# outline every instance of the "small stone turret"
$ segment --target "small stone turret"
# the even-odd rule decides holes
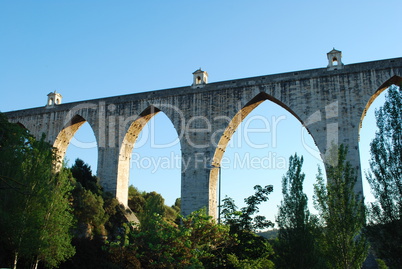
[[[334,49],[327,53],[328,63],[328,67],[327,65],[328,70],[334,70],[341,69],[343,68],[343,64],[341,60],[342,56],[342,52],[333,48]]]
[[[48,97],[47,103],[46,106],[48,108],[55,107],[53,106],[61,104],[62,100],[62,95],[60,94],[55,91],[53,92],[52,92],[47,95]]]
[[[208,83],[208,74],[206,71],[202,71],[200,67],[199,69],[194,72],[193,73],[193,82],[192,87],[201,87]]]

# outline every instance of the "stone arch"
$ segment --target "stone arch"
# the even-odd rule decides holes
[[[286,110],[294,116],[303,124],[303,121],[299,118],[297,114],[286,105],[277,99],[271,96],[264,92],[261,92],[240,109],[232,119],[223,133],[218,143],[217,147],[213,156],[212,166],[218,167],[225,151],[226,147],[237,128],[250,112],[263,102],[267,100],[271,101],[276,104],[280,106]]]
[[[16,123],[19,127],[23,129],[25,133],[26,132],[29,133],[34,136],[34,134],[32,134],[30,130],[26,127],[27,126],[19,121],[16,122]],[[39,137],[34,137],[37,139],[39,139]]]
[[[382,84],[371,96],[366,105],[365,106],[360,119],[359,126],[359,135],[361,130],[363,121],[367,113],[367,112],[371,105],[378,96],[384,91],[392,85],[398,85],[398,86],[402,84],[402,77],[395,75],[389,79]]]
[[[64,159],[66,152],[71,140],[74,136],[75,134],[78,130],[87,120],[82,117],[81,115],[77,114],[75,114],[63,127],[61,131],[58,134],[53,144],[53,147],[56,148],[56,152],[59,164],[60,163],[61,164]],[[88,122],[91,127],[92,131],[93,130],[93,126]],[[95,137],[97,140],[97,137],[95,133],[94,131]]]
[[[33,128],[29,125],[29,122],[24,120],[25,119],[9,119],[8,117],[8,121],[12,123],[16,124],[23,129],[31,133],[31,135],[35,136],[35,138],[39,138],[37,137],[36,137],[34,133],[32,131]]]
[[[365,196],[366,202],[373,202],[375,199],[370,190],[371,188],[366,176],[364,176],[370,169],[371,147],[371,143],[378,129],[375,116],[373,112],[380,106],[383,106],[385,91],[393,85],[401,86],[402,81],[402,77],[394,75],[376,88],[374,86],[371,91],[369,87],[367,94],[366,94],[360,110],[360,118],[356,118],[359,120],[358,131],[358,148],[360,160],[360,171],[362,175],[361,178],[361,189],[359,189],[363,194]]]
[[[136,142],[140,134],[149,121],[157,114],[162,111],[169,119],[177,132],[176,126],[173,123],[173,122],[169,114],[165,113],[165,112],[152,104],[145,109],[143,111],[135,120],[130,123],[130,125],[125,133],[119,150],[119,154],[117,170],[116,198],[127,207],[128,197],[128,189],[129,183],[130,165],[131,155],[134,148]]]
[[[15,123],[17,124],[17,125],[24,129],[28,130],[28,128],[26,128],[26,126],[22,123],[19,121]]]
[[[230,141],[233,135],[238,127],[249,114],[258,106],[265,101],[270,101],[278,105],[284,109],[296,118],[307,130],[311,134],[307,127],[304,123],[302,119],[291,109],[285,104],[279,100],[268,94],[264,92],[260,92],[240,109],[235,115],[229,123],[222,135],[215,150],[212,160],[211,167],[220,167],[223,156],[225,152],[226,148]],[[215,190],[218,182],[220,168],[218,169],[210,169],[209,176],[210,203],[210,207],[211,215],[215,216],[216,214],[215,210],[217,201],[216,192],[210,190]],[[315,138],[312,136],[315,144],[316,144]]]

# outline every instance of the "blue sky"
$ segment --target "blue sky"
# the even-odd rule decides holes
[[[342,51],[344,64],[398,57],[402,56],[400,30],[402,26],[400,20],[401,1],[178,1],[14,1],[1,0],[0,8],[0,111],[16,110],[46,105],[47,93],[56,90],[62,94],[64,103],[76,101],[190,85],[192,81],[192,72],[200,67],[208,72],[210,82],[323,67],[327,65],[326,53],[334,47]],[[268,130],[276,118],[285,117],[276,126],[276,132],[254,133],[248,139],[255,144],[270,144],[264,148],[256,150],[247,146],[239,130],[233,138],[233,146],[228,149],[225,156],[231,161],[222,171],[223,186],[222,194],[231,196],[241,205],[242,198],[250,195],[255,184],[274,184],[274,192],[269,203],[260,209],[272,220],[281,197],[281,177],[287,170],[277,163],[286,159],[295,152],[305,157],[306,191],[310,194],[320,160],[311,155],[302,144],[303,133],[300,123],[283,109],[266,101],[253,111],[241,126]],[[142,190],[161,192],[169,205],[180,195],[180,168],[156,169],[136,168],[134,163],[130,175],[130,182]],[[150,124],[154,124],[153,142],[162,143],[175,140],[178,136],[173,127],[164,115],[160,112]],[[236,154],[240,156],[269,156],[278,162],[270,167],[246,169],[233,167]],[[146,144],[134,150],[135,158],[167,157],[181,154],[179,144],[166,149],[156,149]],[[367,148],[375,128],[374,120],[369,115],[363,123],[361,141],[363,167],[367,167]],[[91,164],[96,172],[96,149],[78,149],[71,145],[67,155],[71,162],[78,156]],[[95,140],[89,128],[84,126],[77,134],[77,145],[87,145]],[[311,138],[307,137],[304,141],[314,149]],[[375,105],[382,104],[380,96]],[[149,131],[148,136],[147,143],[151,143]]]

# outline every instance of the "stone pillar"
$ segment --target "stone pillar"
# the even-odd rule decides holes
[[[117,191],[118,187],[117,183],[118,169],[118,161],[119,153],[118,148],[114,147],[98,147],[98,155],[97,176],[99,177],[101,186],[103,187],[105,192],[110,192],[122,203],[126,205],[127,203],[127,198],[123,199],[124,197],[118,195]]]
[[[307,126],[317,145],[326,168],[330,165],[337,162],[337,153],[336,149],[342,144],[348,148],[348,152],[346,157],[354,169],[355,174],[357,177],[357,181],[355,185],[355,193],[363,193],[362,180],[359,150],[359,141],[358,134],[359,122],[358,113],[354,113],[353,104],[342,102],[342,98],[340,101],[335,100],[324,106],[319,111],[320,115],[309,124]],[[310,117],[311,120],[314,117]]]
[[[181,206],[182,215],[187,215],[194,211],[202,208],[206,208],[206,213],[216,218],[216,191],[217,186],[216,182],[211,183],[210,180],[211,167],[213,152],[211,149],[209,133],[195,132],[187,133],[182,139],[181,144],[182,155]]]

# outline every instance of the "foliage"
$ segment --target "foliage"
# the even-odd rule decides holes
[[[277,229],[272,229],[268,230],[257,232],[257,234],[271,240],[271,241],[277,239],[278,237],[279,230]]]
[[[349,162],[346,161],[347,149],[342,145],[337,149],[332,149],[333,164],[327,166],[327,184],[326,186],[320,170],[317,176],[317,182],[314,186],[315,192],[315,206],[319,213],[321,223],[325,226],[321,242],[325,260],[329,268],[360,268],[368,254],[368,244],[365,235],[361,233],[365,223],[365,209],[362,198],[360,193],[354,193],[354,187],[357,179]]]
[[[165,205],[164,216],[169,219],[172,220],[176,221],[176,223],[179,223],[180,219],[179,220],[179,216],[181,209],[181,198],[177,198],[175,201],[175,204],[170,207],[170,206]]]
[[[224,216],[224,223],[230,226],[232,230],[239,231],[247,231],[254,232],[260,229],[268,228],[275,226],[271,221],[267,220],[265,216],[258,215],[253,217],[253,215],[259,212],[259,205],[263,202],[268,201],[268,195],[274,190],[272,185],[265,186],[264,188],[258,185],[254,186],[255,194],[249,197],[244,199],[247,206],[242,208],[238,211],[233,199],[228,197],[223,200],[223,206],[222,213]]]
[[[180,212],[181,208],[181,198],[177,198],[175,201],[175,203],[176,204],[172,205],[172,207],[176,212]]]
[[[69,258],[74,255],[75,251],[71,244],[72,237],[70,230],[74,221],[69,202],[70,198],[71,182],[71,175],[67,169],[63,168],[60,172],[55,175],[48,183],[48,188],[46,192],[41,195],[42,201],[41,205],[42,209],[41,215],[44,216],[43,222],[40,228],[40,234],[37,251],[37,261],[44,261],[48,267],[57,267],[60,262]]]
[[[72,203],[74,210],[74,215],[77,221],[77,226],[74,231],[74,235],[73,244],[77,250],[76,255],[61,265],[61,268],[80,268],[124,268],[122,263],[115,264],[116,258],[122,253],[129,253],[124,249],[120,249],[120,246],[125,246],[130,228],[123,213],[124,209],[117,200],[111,193],[103,193],[101,188],[93,188],[95,185],[84,183],[87,181],[91,181],[94,177],[87,164],[83,164],[76,174],[81,180],[82,184],[74,179],[74,186]],[[106,240],[114,243],[109,245]]]
[[[108,218],[108,216],[103,208],[104,202],[103,198],[99,195],[93,193],[89,190],[77,187],[74,191],[74,198],[73,202],[74,208],[74,213],[78,222],[77,228],[78,236],[91,237],[95,234],[100,235],[105,232],[103,231],[104,225]]]
[[[146,202],[144,206],[143,212],[145,215],[150,214],[152,214],[151,215],[155,213],[163,216],[165,211],[164,203],[164,199],[160,194],[153,191],[154,192],[146,193],[144,197],[145,197]]]
[[[377,264],[379,269],[388,269],[388,267],[383,260],[379,259],[376,259]]]
[[[137,256],[141,262],[142,268],[203,268],[204,264],[209,264],[208,268],[215,263],[213,253],[217,253],[233,241],[229,237],[228,228],[220,225],[216,225],[212,220],[211,217],[206,215],[205,210],[201,210],[193,213],[187,217],[181,219],[182,224],[178,225],[158,214],[154,214],[147,222],[147,227],[140,226],[131,233],[132,241],[137,248]]]
[[[274,264],[270,259],[270,255],[272,254],[267,252],[262,255],[264,256],[259,257],[256,259],[247,259],[239,260],[239,259],[236,255],[232,254],[228,254],[228,267],[236,268],[249,269],[267,269],[276,268]]]
[[[114,260],[110,259],[109,252],[104,249],[104,242],[98,238],[91,239],[85,238],[79,238],[75,237],[72,242],[76,250],[76,254],[67,261],[61,264],[59,268],[62,269],[91,269],[95,268],[104,269],[117,269],[122,268],[115,264],[114,265]]]
[[[115,265],[116,268],[123,269],[138,269],[143,268],[141,265],[140,260],[136,257],[137,255],[136,249],[138,248],[133,245],[122,246],[120,245],[110,245],[108,251],[109,251],[108,256],[110,260],[111,263]]]
[[[104,203],[103,207],[107,217],[107,221],[104,225],[106,229],[107,233],[107,240],[121,240],[127,241],[127,236],[129,232],[129,225],[128,221],[123,212],[125,209],[123,205],[121,205],[117,199],[111,196],[111,194],[103,194]]]
[[[269,265],[267,268],[273,267],[273,263],[270,259],[274,252],[272,247],[266,238],[256,235],[257,230],[273,227],[273,223],[261,215],[253,216],[259,212],[259,204],[268,200],[268,196],[273,190],[272,184],[263,188],[257,184],[254,188],[256,194],[244,199],[247,206],[239,209],[238,211],[233,199],[229,198],[224,199],[222,214],[224,215],[224,224],[230,226],[230,235],[238,240],[238,243],[225,249],[226,258],[228,261],[228,268],[236,268],[245,264],[251,264],[251,260],[255,262],[255,266]]]
[[[71,236],[69,231],[73,223],[73,218],[71,214],[69,205],[71,185],[71,176],[67,170],[62,168],[59,172],[55,172],[56,157],[50,145],[44,141],[44,137],[38,141],[25,130],[15,124],[9,123],[3,114],[0,114],[0,221],[1,243],[14,253],[14,268],[20,258],[45,262],[47,266],[53,267],[74,254],[74,249],[71,244]]]
[[[320,256],[316,242],[317,236],[317,222],[315,217],[310,215],[307,203],[307,197],[303,190],[303,183],[306,175],[302,173],[303,157],[299,158],[296,154],[289,158],[289,168],[286,174],[282,179],[282,187],[283,199],[280,206],[277,218],[277,222],[279,227],[278,241],[275,245],[275,251],[278,257],[275,263],[278,268],[323,268],[319,263]]]
[[[146,202],[146,200],[143,193],[141,193],[138,189],[131,185],[129,186],[128,195],[128,205],[133,212],[137,214],[140,213],[142,213]]]
[[[99,179],[95,176],[92,173],[91,167],[82,160],[78,158],[75,161],[74,165],[72,165],[71,170],[73,176],[79,184],[81,184],[83,188],[90,191],[95,194],[99,195],[102,191],[102,189],[100,185],[99,184]]]
[[[371,241],[377,255],[383,259],[391,268],[398,268],[402,262],[402,175],[402,94],[397,86],[393,86],[389,88],[385,103],[376,113],[376,123],[378,129],[373,140],[370,145],[370,151],[371,155],[370,164],[370,171],[366,176],[376,201],[370,205],[370,224],[367,230]]]
[[[145,219],[149,216],[151,216],[155,213],[160,214],[168,219],[177,221],[178,215],[180,212],[180,198],[177,198],[174,205],[171,207],[164,204],[164,198],[159,194],[155,192],[141,192],[136,188],[130,184],[129,189],[129,194],[128,205],[133,212],[138,216],[140,220],[143,219],[142,222],[146,221]]]
[[[86,237],[91,238],[95,235],[104,235],[106,232],[104,226],[111,214],[106,214],[104,207],[104,202],[102,189],[99,185],[98,180],[92,173],[90,166],[80,159],[76,159],[74,164],[70,169],[75,181],[73,193],[73,203],[74,213],[77,223],[76,236],[81,237]]]

